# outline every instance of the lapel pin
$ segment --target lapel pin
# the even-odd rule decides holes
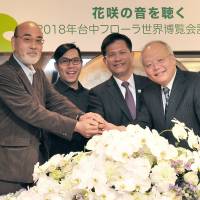
[[[137,92],[140,93],[142,92],[141,89],[138,89]]]

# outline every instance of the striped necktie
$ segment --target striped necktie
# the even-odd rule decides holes
[[[125,80],[122,84],[123,88],[124,86],[126,90],[125,95],[125,100],[129,109],[131,115],[133,120],[136,118],[136,108],[134,99],[132,94],[129,88],[129,83],[126,81]]]
[[[170,89],[167,87],[163,87],[163,89],[162,87],[165,98],[165,103],[166,101],[165,106],[165,114],[166,114],[169,101],[170,95]]]

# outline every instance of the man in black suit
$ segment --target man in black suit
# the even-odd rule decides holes
[[[154,82],[144,89],[143,96],[144,103],[138,117],[139,124],[155,129],[160,132],[164,130],[172,128],[173,124],[171,121],[174,118],[178,119],[179,121],[184,122],[186,126],[192,129],[198,134],[200,133],[200,78],[199,74],[194,72],[184,71],[179,70],[176,66],[176,59],[170,47],[165,42],[161,41],[154,41],[147,44],[142,51],[142,60],[147,76]],[[170,143],[174,144],[176,142],[173,137],[171,132],[163,132],[162,135],[168,139]]]
[[[119,33],[112,33],[105,38],[102,43],[101,47],[101,51],[104,57],[103,60],[112,74],[110,79],[91,89],[89,93],[89,111],[95,112],[100,114],[104,119],[113,124],[118,126],[123,125],[125,126],[133,122],[137,116],[139,106],[140,108],[141,102],[140,97],[144,87],[149,83],[147,78],[133,74],[133,64],[132,43],[130,39],[126,36]],[[126,94],[126,89],[122,85],[123,81],[128,82],[129,93],[133,99],[131,105],[135,106],[134,110],[129,109],[125,100]],[[114,128],[112,125],[110,128]]]

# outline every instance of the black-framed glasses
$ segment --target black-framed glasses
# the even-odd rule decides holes
[[[29,36],[15,36],[16,38],[20,38],[24,43],[28,44],[32,44],[34,42],[39,45],[45,44],[44,43],[44,39],[42,38],[33,38]]]
[[[59,59],[58,62],[59,64],[68,66],[69,64],[70,66],[70,61],[73,65],[77,65],[82,63],[82,59],[78,57],[71,58],[71,59],[64,57],[63,57]]]

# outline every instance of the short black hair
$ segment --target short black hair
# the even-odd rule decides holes
[[[80,58],[82,59],[81,56],[81,52],[79,48],[73,43],[66,43],[64,44],[63,44],[57,47],[57,48],[54,53],[53,58],[55,59],[56,63],[57,63],[60,58],[68,51],[72,49],[76,49]]]
[[[107,36],[106,37],[103,41],[101,47],[101,54],[102,52],[103,56],[106,56],[106,49],[109,45],[118,40],[122,40],[126,43],[129,50],[132,51],[132,43],[130,39],[131,38],[129,38],[125,35],[118,33],[112,33]]]

